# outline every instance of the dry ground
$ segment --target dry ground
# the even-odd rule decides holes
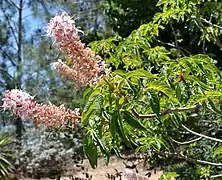
[[[84,160],[82,166],[78,167],[74,167],[72,168],[73,170],[62,177],[61,176],[60,180],[79,180],[77,177],[80,178],[84,178],[80,180],[88,180],[90,179],[95,180],[148,180],[158,180],[162,173],[162,171],[156,169],[156,173],[153,169],[152,171],[146,170],[142,167],[142,163],[137,164],[137,169],[138,171],[136,173],[136,169],[126,168],[126,164],[125,166],[124,164],[122,159],[119,159],[115,157],[110,157],[110,162],[108,166],[106,166],[104,161],[101,157],[98,161],[98,166],[96,169],[92,169],[89,164],[88,160]],[[20,180],[35,180],[33,179],[23,178]],[[128,162],[126,163],[131,166],[133,162],[129,162],[125,161],[124,162]],[[41,180],[51,180],[48,178],[41,178]],[[152,176],[148,177],[147,173],[150,173],[151,175]],[[118,175],[118,174],[122,176],[118,176]],[[88,176],[89,178],[86,177]]]

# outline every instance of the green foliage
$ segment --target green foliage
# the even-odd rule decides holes
[[[170,179],[180,176],[175,172],[167,172],[163,173],[163,175],[158,179],[161,180],[170,180]]]
[[[93,144],[109,157],[113,151],[119,156],[122,145],[127,149],[132,149],[150,157],[150,162],[158,166],[162,166],[169,172],[164,174],[162,178],[178,177],[176,179],[206,179],[217,173],[221,173],[221,147],[212,140],[205,140],[205,136],[210,137],[222,138],[220,130],[221,126],[222,75],[219,69],[217,52],[213,55],[207,50],[195,51],[186,47],[187,43],[193,46],[193,42],[184,38],[185,34],[193,33],[202,34],[195,37],[195,48],[201,49],[199,45],[205,46],[206,40],[220,47],[221,29],[221,21],[220,10],[212,11],[216,4],[220,7],[220,2],[205,1],[161,0],[156,5],[163,10],[153,15],[153,20],[146,24],[141,25],[138,29],[133,31],[129,36],[124,38],[114,37],[89,44],[93,49],[104,58],[113,71],[106,76],[94,89],[87,90],[85,94],[85,106],[82,118],[83,125],[88,129],[87,133],[93,131],[93,137],[98,137]],[[122,1],[108,1],[112,6],[116,4],[123,8]],[[171,28],[169,39],[163,39],[162,35],[168,33]],[[209,15],[213,16],[210,22],[204,18]],[[96,162],[94,160],[90,162],[95,166]],[[181,29],[180,25],[188,27]],[[215,46],[211,44],[210,49]],[[183,127],[188,127],[189,131]]]
[[[10,152],[10,151],[7,150],[7,146],[12,142],[11,138],[6,135],[7,134],[3,134],[1,135],[0,136],[0,150],[1,148],[0,153],[0,175],[1,179],[8,179],[9,177],[9,173],[12,172],[13,168],[13,167],[9,160],[7,160],[13,158],[13,156]]]
[[[222,153],[222,146],[220,146],[215,150],[214,155],[214,156],[218,155]]]
[[[95,143],[96,139],[95,139],[93,131],[88,131],[86,135],[85,133],[84,145],[85,149],[85,153],[90,162],[91,165],[94,169],[97,165],[97,155],[98,157],[97,147]]]

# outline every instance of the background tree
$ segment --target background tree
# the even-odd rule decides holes
[[[149,22],[153,19],[154,15],[159,12],[159,16],[155,16],[156,18],[161,18],[164,24],[164,22],[171,18],[170,22],[166,24],[164,31],[160,31],[159,37],[160,38],[153,42],[158,46],[163,46],[173,51],[176,56],[178,52],[181,55],[181,51],[186,55],[202,53],[207,54],[211,56],[216,58],[218,62],[218,67],[221,67],[221,45],[220,40],[220,36],[216,43],[211,41],[212,37],[204,38],[207,32],[211,31],[212,25],[220,19],[221,7],[221,2],[217,1],[205,1],[197,6],[195,6],[196,10],[195,9],[196,14],[194,17],[184,15],[190,12],[181,12],[180,21],[172,17],[176,14],[173,8],[176,8],[178,11],[182,9],[180,2],[168,1],[168,6],[164,6],[164,10],[168,10],[169,14],[164,14],[160,12],[160,6],[156,6],[158,1],[139,1],[111,0],[105,2],[103,7],[107,16],[108,16],[108,21],[115,32],[116,32],[122,37],[127,37],[132,31],[136,29],[141,25]],[[188,6],[192,3],[188,0],[187,3],[184,3],[184,8]],[[165,2],[159,1],[159,5]],[[170,14],[170,10],[172,11]],[[162,19],[161,15],[163,15]],[[173,5],[171,6],[169,4]]]
[[[157,0],[136,0],[138,1],[132,0],[108,0],[103,2],[103,6],[102,6],[104,10],[106,15],[108,16],[108,22],[115,32],[116,32],[122,37],[127,37],[132,31],[136,29],[142,24],[147,23],[152,20],[154,14],[158,12],[160,9],[156,6]]]
[[[15,88],[15,87],[19,88],[21,87],[22,75],[22,59],[23,29],[22,19],[23,5],[23,0],[19,1],[18,5],[16,4],[12,1],[2,1],[1,6],[2,13],[2,17],[1,21],[3,22],[4,26],[2,27],[6,28],[2,30],[2,36],[7,35],[2,39],[3,41],[3,46],[0,48],[2,49],[1,54],[2,58],[1,60],[3,76],[2,77],[3,85],[10,88]],[[16,128],[16,132],[18,137],[21,137],[22,133],[22,122],[20,118],[16,118],[15,121]],[[15,22],[15,14],[17,14],[18,19]]]

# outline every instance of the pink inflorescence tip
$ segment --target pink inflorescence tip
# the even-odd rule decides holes
[[[23,118],[25,118],[29,116],[30,111],[34,106],[35,108],[36,102],[34,101],[34,97],[25,92],[22,91],[17,89],[14,89],[10,91],[8,90],[6,90],[3,95],[3,106],[1,106],[5,109],[9,109],[12,110],[15,114]]]
[[[65,53],[71,61],[72,66],[70,67],[66,64],[60,60],[54,64],[54,68],[60,73],[70,79],[75,81],[80,86],[84,86],[89,85],[91,86],[97,83],[101,80],[103,76],[103,72],[105,71],[105,63],[100,56],[96,55],[90,48],[86,47],[81,41],[78,35],[80,31],[75,25],[75,21],[69,16],[65,12],[63,14],[56,16],[50,20],[47,30],[47,34],[55,38],[55,43],[59,49]]]
[[[4,110],[8,109],[13,111],[13,113],[24,119],[28,119],[33,120],[35,124],[44,124],[49,127],[63,127],[68,124],[75,124],[78,120],[79,114],[80,116],[79,109],[72,110],[68,109],[63,105],[59,106],[59,107],[52,104],[40,104],[35,101],[33,96],[32,96],[27,93],[17,89],[10,90],[12,91],[6,90],[3,96],[3,103],[2,108],[3,106]]]

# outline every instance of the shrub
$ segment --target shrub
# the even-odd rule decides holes
[[[45,128],[28,128],[25,133],[22,137],[21,141],[21,145],[16,152],[16,157],[15,166],[19,173],[20,172],[21,176],[37,178],[45,177],[49,177],[57,175],[61,175],[61,174],[71,170],[74,166],[74,162],[77,154],[77,152],[82,152],[82,142],[80,136],[74,137],[71,141],[70,137],[69,139],[65,138],[64,133],[60,133],[60,137],[54,136],[45,130]]]

